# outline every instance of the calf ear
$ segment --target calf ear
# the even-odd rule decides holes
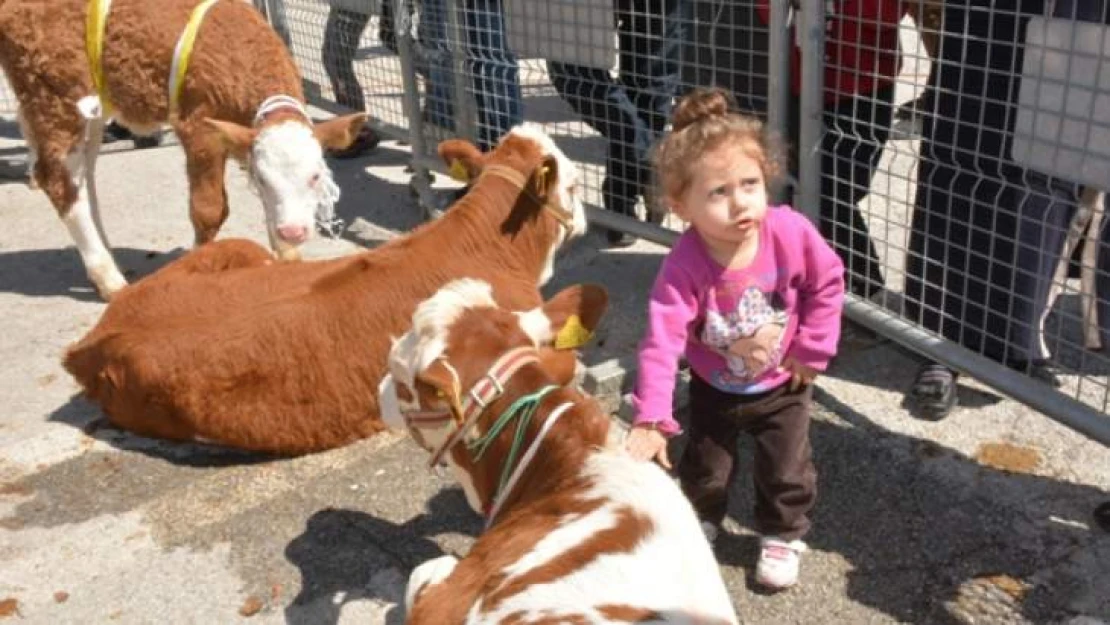
[[[439,143],[438,152],[441,158],[448,166],[451,177],[457,180],[468,184],[480,174],[486,163],[487,156],[480,151],[475,145],[465,139],[449,139]]]
[[[367,115],[363,113],[356,113],[333,118],[313,126],[313,134],[323,148],[328,149],[341,150],[347,148],[357,137],[361,129],[367,120]]]
[[[415,380],[418,394],[423,395],[426,391],[431,393],[430,402],[420,401],[421,405],[437,408],[446,405],[451,411],[457,424],[461,424],[463,420],[460,382],[456,371],[442,360],[437,360],[416,375]]]
[[[559,292],[545,303],[542,309],[550,321],[554,337],[554,348],[559,349],[573,349],[581,346],[591,339],[607,308],[608,302],[607,292],[602,286],[594,284],[583,284],[569,287]]]
[[[204,123],[214,130],[219,138],[232,156],[238,160],[245,160],[257,134],[257,130],[231,122],[209,118],[204,118]]]

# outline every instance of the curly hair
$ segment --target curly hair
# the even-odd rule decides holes
[[[662,198],[678,198],[686,191],[693,178],[693,173],[704,155],[727,143],[736,145],[759,162],[766,182],[770,182],[782,174],[783,149],[778,139],[766,131],[763,124],[758,118],[737,112],[735,100],[728,92],[720,88],[699,88],[684,96],[675,107],[672,120],[672,129],[658,144],[653,155],[653,162]]]

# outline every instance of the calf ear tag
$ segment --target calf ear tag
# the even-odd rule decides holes
[[[583,325],[578,315],[570,315],[563,327],[560,329],[555,338],[554,345],[555,349],[571,349],[579,347],[583,345],[593,337],[593,333]]]
[[[451,178],[464,183],[468,183],[470,180],[469,172],[466,166],[458,159],[453,159],[449,168],[448,174]]]

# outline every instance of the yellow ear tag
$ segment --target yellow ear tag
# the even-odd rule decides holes
[[[454,159],[451,163],[448,173],[451,178],[464,183],[469,183],[470,179],[469,172],[465,165],[458,159]]]
[[[571,315],[568,319],[566,323],[556,336],[554,344],[556,349],[570,349],[579,347],[587,342],[593,337],[593,333],[584,326],[577,315]]]

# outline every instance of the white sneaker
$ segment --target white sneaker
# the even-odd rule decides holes
[[[702,521],[700,525],[702,530],[711,546],[714,544],[719,534],[720,527],[707,521]]]
[[[761,542],[761,550],[756,572],[756,582],[764,586],[778,590],[785,589],[795,585],[798,579],[800,562],[800,554],[807,549],[806,544],[800,540],[787,542],[775,537],[762,537]]]

